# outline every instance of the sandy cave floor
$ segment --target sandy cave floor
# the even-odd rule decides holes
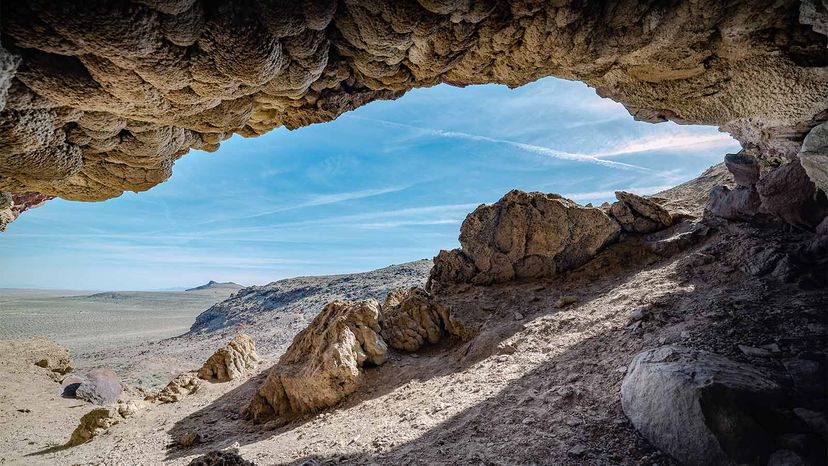
[[[660,258],[629,242],[616,245],[576,272],[554,280],[483,287],[457,287],[442,295],[457,315],[473,316],[482,327],[479,336],[468,342],[450,340],[413,354],[393,354],[388,364],[368,370],[363,388],[335,408],[280,427],[251,425],[239,415],[273,361],[265,361],[251,378],[226,384],[213,384],[178,403],[151,406],[90,443],[69,449],[59,449],[90,404],[58,397],[58,385],[31,363],[31,349],[2,342],[5,365],[0,404],[0,464],[184,464],[208,450],[238,447],[243,457],[259,464],[320,463],[399,464],[672,464],[671,460],[648,445],[633,429],[621,411],[618,392],[627,364],[638,351],[668,343],[707,349],[780,373],[780,357],[826,348],[826,290],[807,291],[770,275],[756,276],[756,265],[744,261],[743,247],[772,247],[778,239],[755,230],[734,249],[727,234],[718,234],[705,244],[668,258]],[[746,357],[736,345],[759,346],[776,342],[781,352],[769,358]],[[190,429],[202,434],[205,442],[190,448],[177,447],[176,438]],[[638,324],[629,325],[629,313],[641,307],[647,316]],[[554,305],[562,295],[577,297],[577,302],[561,309]]]

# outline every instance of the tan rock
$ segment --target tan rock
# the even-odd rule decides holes
[[[116,407],[102,407],[91,410],[80,419],[79,424],[73,432],[66,446],[70,447],[89,442],[95,437],[104,432],[113,425],[117,424],[121,418]]]
[[[284,421],[303,413],[315,411],[332,406],[357,389],[360,383],[363,365],[382,365],[386,360],[387,347],[380,335],[380,305],[374,300],[351,302],[337,300],[328,304],[309,326],[299,333],[285,353],[271,370],[247,408],[247,416],[257,421],[264,421],[276,418]]]
[[[387,344],[393,348],[406,351],[415,351],[425,344],[435,344],[447,333],[453,335],[463,336],[467,333],[463,325],[453,318],[448,307],[442,305],[431,295],[421,288],[413,288],[407,291],[396,290],[389,294],[382,309],[383,319],[381,323],[382,331],[381,335]]]
[[[198,377],[208,381],[225,382],[239,378],[245,373],[255,366],[259,359],[256,351],[255,344],[249,336],[243,334],[239,334],[226,346],[216,351],[205,363],[198,371]]]
[[[606,245],[615,240],[620,229],[617,223],[608,217],[602,210],[583,206],[555,194],[529,193],[513,190],[493,205],[481,205],[464,220],[460,234],[461,250],[442,252],[434,259],[435,265],[429,280],[429,288],[447,283],[460,283],[489,284],[523,278],[551,277],[558,273],[576,268],[584,264]]]
[[[163,403],[171,403],[180,401],[183,397],[197,392],[200,387],[201,381],[194,373],[181,373],[172,380],[161,390],[154,396],[149,397],[150,402],[154,400]]]
[[[615,194],[618,201],[611,206],[610,213],[615,220],[618,221],[624,231],[639,233],[650,233],[664,229],[672,225],[674,220],[672,214],[666,209],[651,199],[640,196],[630,193],[621,191],[617,191]]]

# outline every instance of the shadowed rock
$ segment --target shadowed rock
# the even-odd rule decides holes
[[[814,229],[828,213],[828,201],[825,193],[817,191],[814,182],[809,178],[799,159],[795,159],[769,173],[758,182],[756,188],[762,204],[762,211],[774,215],[791,224],[808,229]]]
[[[392,348],[411,352],[415,351],[427,343],[435,344],[447,333],[452,335],[465,336],[467,332],[463,325],[452,317],[449,309],[441,304],[426,291],[420,288],[413,288],[405,292],[399,291],[390,293],[382,309],[381,335],[387,344]]]
[[[86,375],[85,379],[77,388],[75,394],[76,397],[96,404],[103,405],[114,403],[122,393],[123,389],[118,377],[112,370],[104,368],[90,370]]]
[[[239,334],[226,346],[216,351],[205,363],[198,371],[198,377],[209,381],[226,382],[238,378],[255,366],[259,359],[256,351],[255,344],[249,336],[243,334]]]
[[[461,250],[440,253],[434,260],[435,265],[429,280],[430,286],[437,286],[441,283],[460,283],[487,284],[505,282],[516,279],[549,277],[582,266],[602,248],[617,237],[619,226],[600,209],[585,207],[555,194],[529,193],[513,190],[493,205],[481,205],[464,220],[460,234]]]
[[[621,399],[623,411],[638,431],[655,446],[687,465],[741,464],[764,464],[773,449],[773,436],[763,424],[783,393],[780,386],[753,367],[735,362],[716,354],[679,347],[665,346],[641,353],[634,358],[629,367],[621,387]]]
[[[247,408],[247,416],[257,421],[264,421],[276,418],[285,421],[299,414],[314,411],[332,406],[343,398],[356,390],[360,383],[362,368],[365,364],[382,365],[386,359],[387,346],[380,336],[380,305],[374,300],[350,302],[337,300],[329,303],[311,323],[295,337],[291,345],[273,368]]]
[[[643,234],[652,233],[667,228],[673,224],[673,219],[671,213],[654,201],[650,199],[627,192],[619,191],[615,193],[618,201],[611,206],[610,210],[610,214],[621,226],[624,231]]]
[[[727,154],[724,159],[727,169],[733,176],[734,180],[739,186],[750,187],[754,186],[760,178],[760,168],[756,158],[743,152],[736,154]]]

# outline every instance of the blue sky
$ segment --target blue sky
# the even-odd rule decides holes
[[[160,289],[200,284],[211,279],[257,285],[292,276],[354,272],[434,256],[439,249],[456,248],[460,222],[477,204],[493,202],[512,189],[561,193],[581,203],[611,201],[617,189],[649,194],[689,179],[738,149],[738,144],[716,128],[635,122],[621,105],[597,96],[593,90],[580,83],[547,78],[514,90],[495,85],[456,88],[445,85],[412,91],[397,101],[375,102],[340,117],[336,121],[291,131],[280,129],[255,139],[231,138],[216,153],[192,152],[177,162],[170,181],[141,194],[129,193],[103,203],[82,203],[54,200],[21,216],[0,238],[0,287],[118,290]]]

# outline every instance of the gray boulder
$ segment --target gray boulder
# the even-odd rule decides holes
[[[75,397],[100,405],[104,405],[114,403],[122,393],[122,386],[118,377],[112,370],[104,368],[90,370],[86,375],[86,379],[76,388]]]
[[[648,441],[683,464],[692,465],[765,464],[773,450],[773,436],[761,423],[771,409],[778,404],[782,391],[779,385],[751,366],[734,362],[717,354],[673,346],[664,346],[640,353],[631,362],[621,388],[621,399],[623,411],[635,427]]]

